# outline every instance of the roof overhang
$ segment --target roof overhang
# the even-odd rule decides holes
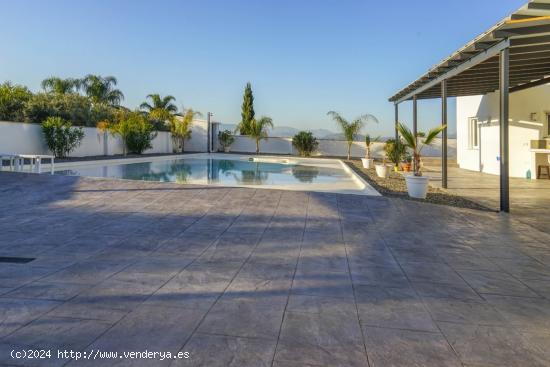
[[[451,97],[486,94],[498,90],[499,84],[499,53],[506,48],[510,48],[510,91],[513,92],[540,84],[550,83],[550,0],[531,0],[530,2],[473,40],[433,67],[424,75],[401,90],[389,99],[391,102],[398,103],[412,99],[414,95],[419,99],[441,98],[441,89],[440,85],[443,80],[447,80],[447,95]]]

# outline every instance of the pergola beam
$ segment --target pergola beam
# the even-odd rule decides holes
[[[498,81],[499,74],[492,71],[484,74],[479,74],[456,77],[450,80],[449,79],[449,83],[457,83],[470,82],[472,86],[475,86],[477,82],[494,81]],[[511,79],[521,79],[526,78],[532,80],[536,80],[541,79],[547,76],[550,72],[550,68],[545,68],[536,71],[510,72]]]
[[[520,14],[512,14],[511,17],[512,20],[520,20],[536,18],[537,17],[536,15]]]
[[[475,43],[474,47],[478,50],[482,51],[487,50],[494,46],[499,41],[494,41],[492,42],[479,42]]]
[[[550,44],[547,43],[545,44],[528,45],[518,46],[513,47],[510,49],[510,53],[512,56],[514,55],[526,53],[530,53],[545,52],[550,51]]]
[[[462,80],[448,81],[449,88],[457,88],[465,86],[471,86],[472,88],[481,87],[488,85],[498,85],[498,77],[496,78],[481,79],[475,80]],[[512,85],[516,84],[529,82],[538,80],[543,79],[548,75],[550,75],[550,72],[544,75],[540,76],[534,77],[530,75],[510,77],[510,82]]]
[[[528,5],[528,9],[541,10],[550,10],[550,5],[549,3],[531,2]]]
[[[502,30],[497,30],[493,32],[493,37],[499,39],[511,37],[524,36],[528,35],[537,34],[550,33],[550,24],[540,24],[542,25],[528,26],[515,28],[511,28]],[[545,5],[550,5],[549,3]]]
[[[510,40],[510,43],[511,47],[522,46],[531,45],[546,44],[550,43],[550,35],[540,35],[542,36],[538,36],[523,38],[519,38]]]
[[[464,77],[466,78],[471,76],[476,77],[474,76],[493,74],[498,77],[498,68],[490,68],[486,69],[472,69],[471,71],[465,72],[454,78],[459,78]],[[550,68],[550,63],[543,65],[536,65],[527,69],[519,67],[510,68],[511,74],[523,73],[528,72],[534,73],[535,72],[543,72]]]
[[[442,80],[448,79],[459,74],[467,69],[499,54],[502,49],[509,47],[509,40],[505,39],[486,50],[459,65],[429,82],[412,90],[415,92],[407,92],[392,100],[398,103],[411,99],[416,94],[424,92],[432,87],[440,84]]]
[[[523,54],[515,58],[510,58],[510,67],[517,67],[533,65],[542,64],[546,64],[550,63],[550,56],[526,56],[527,54]],[[478,69],[489,68],[499,67],[499,62],[491,60],[479,65]]]
[[[542,79],[534,81],[528,82],[524,84],[517,85],[509,89],[510,93],[512,93],[527,89],[546,84],[550,83],[550,77],[547,77]]]

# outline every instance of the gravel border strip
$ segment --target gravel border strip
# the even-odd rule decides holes
[[[429,186],[428,196],[425,200],[410,198],[408,195],[405,181],[402,175],[392,171],[388,179],[379,178],[376,174],[375,169],[368,170],[362,167],[362,162],[359,160],[350,160],[352,161],[343,160],[346,164],[366,181],[383,196],[398,198],[414,201],[464,208],[484,211],[497,212],[485,206],[460,196],[450,194],[442,189],[436,188]]]

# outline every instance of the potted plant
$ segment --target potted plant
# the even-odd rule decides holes
[[[412,156],[408,153],[406,153],[405,157],[402,163],[401,162],[401,167],[404,172],[410,172],[411,170],[412,165],[411,164]]]
[[[400,139],[398,141],[394,139],[388,139],[385,144],[384,149],[386,155],[393,164],[393,168],[395,172],[399,171],[399,164],[405,156],[406,152],[406,147]]]
[[[384,157],[382,163],[380,164],[375,164],[375,169],[378,177],[383,178],[388,178],[390,174],[393,165],[386,162],[386,157]]]
[[[368,133],[365,137],[366,150],[366,154],[365,158],[361,158],[362,162],[364,168],[369,169],[371,169],[374,165],[374,160],[371,156],[371,148],[373,143],[380,141],[380,137],[371,138],[371,137]]]
[[[432,144],[434,140],[446,127],[446,124],[429,130],[427,134],[421,132],[417,132],[416,136],[405,126],[401,124],[398,124],[398,130],[404,141],[404,143],[412,152],[412,162],[413,174],[407,175],[405,177],[408,193],[410,197],[415,198],[425,199],[427,195],[429,180],[429,178],[422,175],[421,166],[421,153],[423,148]]]
[[[225,131],[220,131],[218,134],[218,140],[224,152],[229,152],[230,148],[234,141],[234,137],[233,136],[229,130],[223,130]]]

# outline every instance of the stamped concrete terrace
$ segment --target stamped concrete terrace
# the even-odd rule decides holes
[[[254,366],[298,367],[310,366],[549,366],[550,358],[550,236],[506,215],[446,207],[388,198],[239,188],[203,187],[172,184],[9,173],[0,173],[0,256],[37,258],[26,264],[0,263],[0,365],[87,365]],[[30,348],[81,351],[136,351],[189,352],[191,358],[176,360],[19,360],[10,358],[10,351]]]

